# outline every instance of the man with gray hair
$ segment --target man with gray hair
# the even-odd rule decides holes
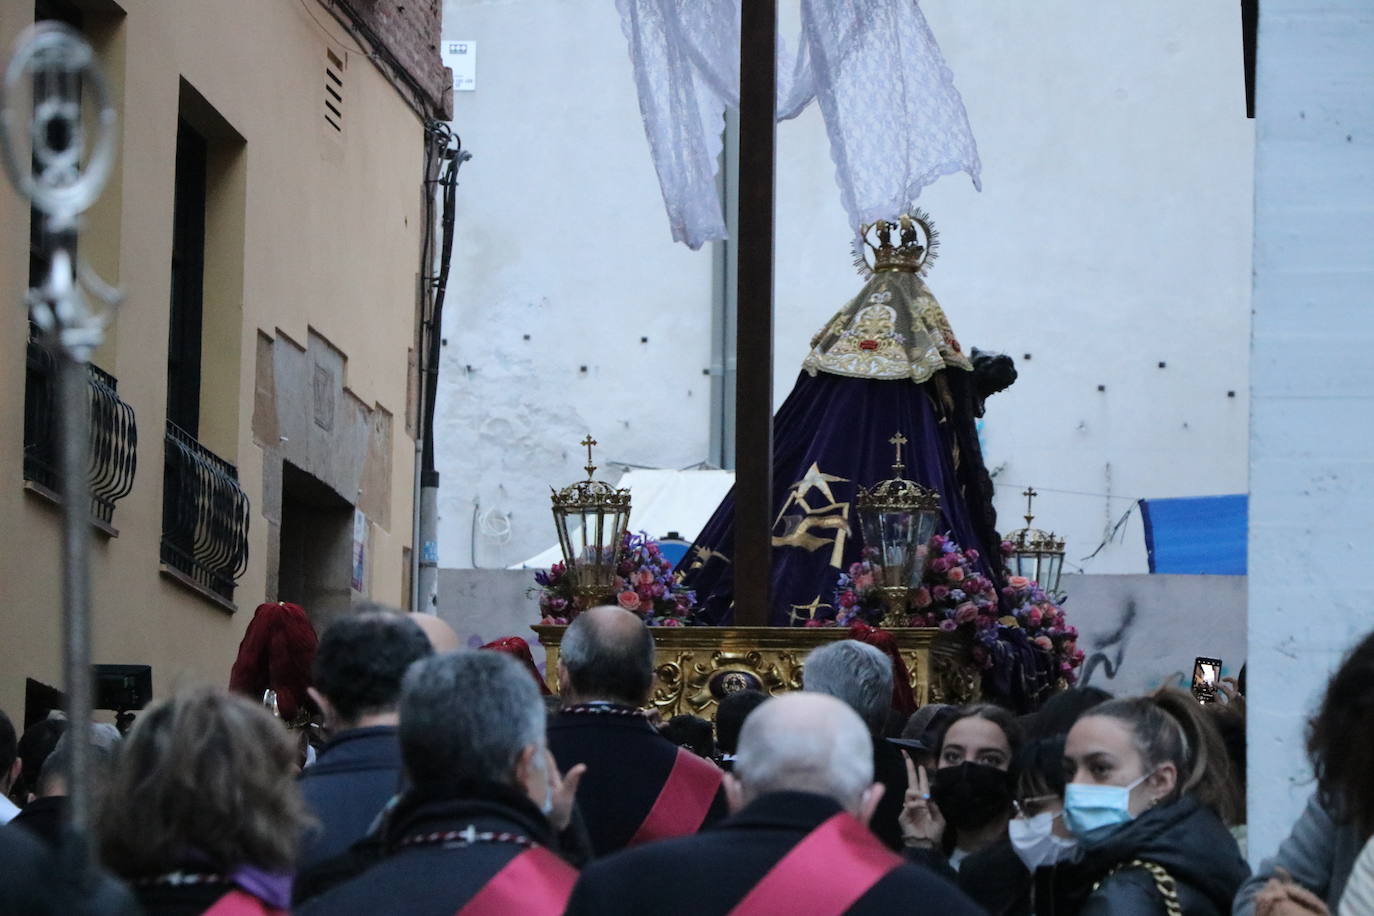
[[[387,813],[380,831],[383,857],[366,871],[297,909],[297,913],[370,916],[401,911],[413,916],[450,916],[458,911],[480,913],[516,912],[548,916],[562,913],[577,872],[556,854],[556,833],[567,826],[582,768],[575,768],[563,779],[545,745],[545,708],[529,673],[510,657],[495,652],[461,651],[416,661],[405,676],[399,706],[399,736],[402,761],[412,786]]]
[[[558,668],[563,707],[549,723],[549,744],[558,764],[566,769],[585,763],[589,770],[577,801],[597,856],[646,842],[693,833],[727,814],[726,800],[721,786],[723,774],[714,764],[674,745],[655,730],[640,709],[648,703],[654,676],[654,645],[652,636],[639,616],[617,607],[603,606],[584,610],[567,629],[562,640]]]
[[[870,829],[893,850],[902,850],[902,834],[899,819],[907,786],[906,767],[899,751],[885,739],[884,730],[892,707],[893,689],[893,668],[891,659],[874,646],[852,639],[844,639],[813,650],[805,659],[803,671],[803,688],[807,691],[828,694],[844,702],[859,715],[867,727],[871,737],[874,778],[885,787],[884,798],[870,821]]]
[[[764,914],[799,913],[829,916],[927,912],[944,916],[971,916],[980,910],[951,883],[887,850],[863,825],[883,796],[883,786],[873,783],[869,729],[847,705],[831,697],[805,691],[768,700],[748,715],[742,728],[735,768],[725,779],[733,815],[713,830],[623,852],[586,868],[569,902],[568,916],[606,916],[652,913],[656,916],[760,916]]]

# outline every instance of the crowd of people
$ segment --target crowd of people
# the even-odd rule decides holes
[[[1252,874],[1244,856],[1244,682],[1229,683],[1222,703],[1205,705],[1177,689],[1121,699],[1090,687],[1062,692],[1034,714],[1019,717],[995,705],[924,706],[905,721],[893,722],[894,661],[864,641],[839,639],[806,657],[801,691],[774,697],[743,690],[722,699],[713,722],[685,715],[660,723],[646,712],[654,676],[652,635],[637,615],[611,606],[581,613],[564,634],[552,698],[521,639],[464,651],[441,620],[372,607],[333,621],[317,639],[299,607],[265,604],[250,626],[228,688],[189,687],[143,711],[125,736],[105,724],[76,728],[57,714],[29,723],[20,737],[6,715],[0,720],[0,913],[296,914],[465,914],[937,914],[1339,916],[1374,913],[1374,773],[1374,633],[1349,653],[1309,725],[1308,750],[1316,782],[1311,801],[1279,851]],[[87,846],[66,827],[65,763],[79,740],[89,745],[92,822]]]

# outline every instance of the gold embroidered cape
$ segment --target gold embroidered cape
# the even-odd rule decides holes
[[[875,274],[858,294],[812,339],[810,352],[803,362],[803,369],[813,376],[819,371],[841,376],[890,380],[908,378],[917,383],[928,381],[940,369],[955,368],[971,371],[972,366],[955,337],[942,308],[916,273],[884,270]]]

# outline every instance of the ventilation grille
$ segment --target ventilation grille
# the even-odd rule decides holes
[[[332,51],[326,49],[327,60],[325,71],[324,119],[335,131],[342,132],[344,107],[343,94],[344,85],[342,77],[344,68],[343,63]]]

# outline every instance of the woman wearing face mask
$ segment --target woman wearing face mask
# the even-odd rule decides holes
[[[1023,875],[1018,876],[1016,858],[1008,839],[1008,823],[1012,816],[1015,779],[1010,769],[1020,743],[1020,730],[1012,714],[1000,707],[984,704],[963,708],[946,729],[939,743],[936,769],[932,775],[908,760],[909,786],[901,819],[904,842],[912,858],[958,879],[961,888],[991,913],[1014,912],[1007,907],[1025,894]]]
[[[1080,843],[1080,859],[1059,871],[1051,900],[1040,900],[1039,914],[1111,914],[1115,916],[1156,916],[1161,913],[1206,916],[1229,914],[1232,898],[1249,871],[1225,822],[1235,814],[1236,802],[1227,775],[1227,761],[1221,740],[1200,704],[1180,690],[1161,690],[1150,696],[1112,701],[1092,709],[1074,725],[1065,742],[1064,821]]]

